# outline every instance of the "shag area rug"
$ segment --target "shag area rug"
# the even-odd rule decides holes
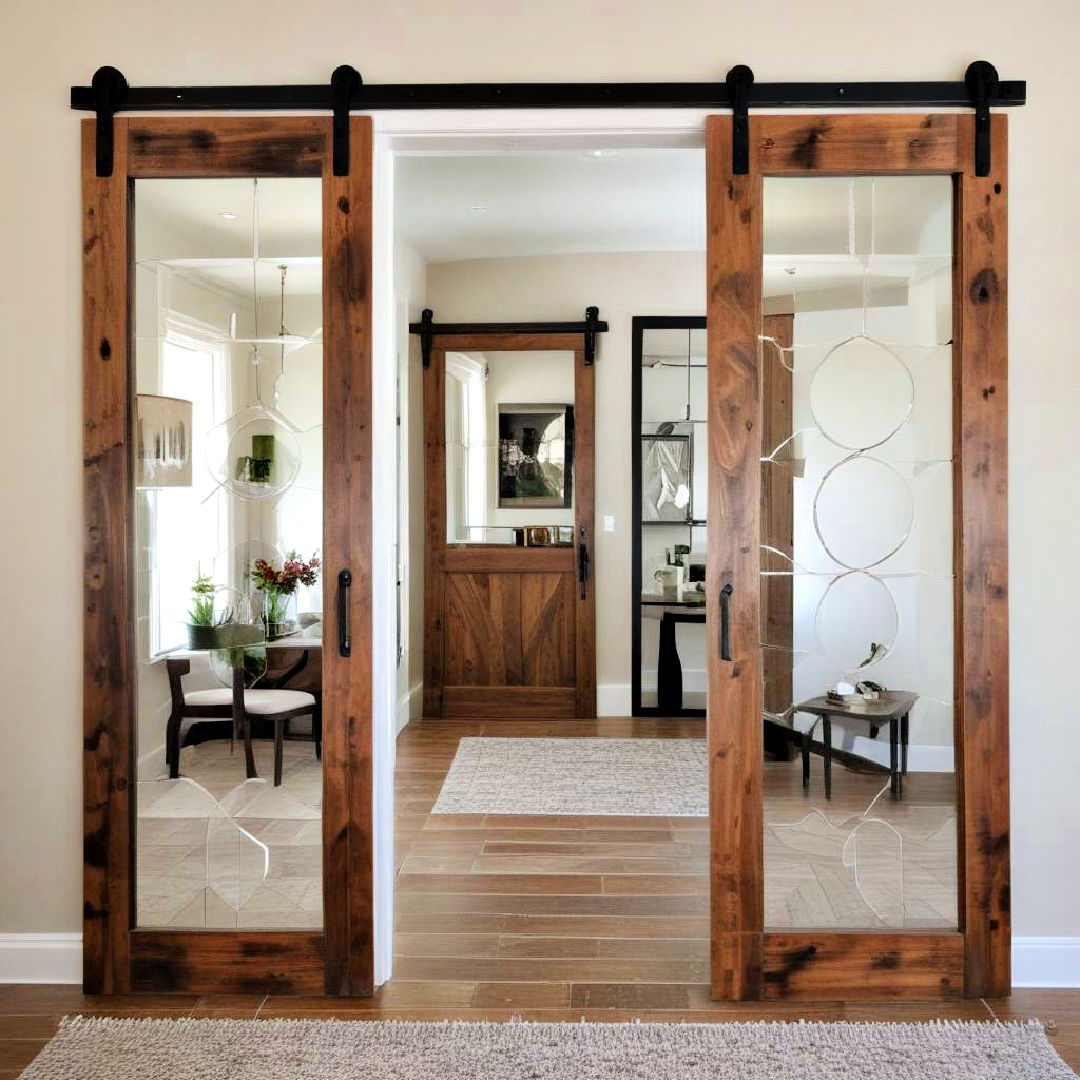
[[[502,814],[654,816],[708,816],[706,742],[699,739],[533,738],[467,737],[460,742],[432,814]]]
[[[846,1080],[1064,1080],[1075,1077],[1049,1045],[1040,1025],[987,1022],[888,1023],[557,1024],[465,1022],[165,1020],[78,1018],[64,1020],[58,1033],[23,1074],[25,1080],[341,1080],[524,1080],[543,1077],[558,1080]]]

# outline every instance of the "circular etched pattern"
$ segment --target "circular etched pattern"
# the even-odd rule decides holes
[[[253,405],[239,411],[208,432],[206,460],[211,473],[231,494],[246,500],[261,501],[281,494],[295,481],[301,462],[301,452],[294,430],[280,414],[262,405]]]
[[[900,550],[910,535],[914,519],[914,502],[908,482],[893,466],[874,457],[854,455],[833,466],[824,476],[814,497],[813,518],[816,533],[828,555],[839,564],[850,569],[863,569],[879,564]]]
[[[885,442],[902,427],[910,415],[914,402],[914,384],[910,371],[897,354],[886,346],[867,337],[859,336],[847,340],[831,348],[814,373],[810,387],[810,404],[815,423],[830,441],[844,448],[857,451],[870,449]]]
[[[831,582],[818,603],[815,615],[815,635],[819,648],[841,666],[846,674],[857,671],[870,654],[873,645],[881,646],[877,659],[887,654],[894,645],[899,628],[899,617],[895,601],[884,581],[872,574],[857,569],[840,575]]]

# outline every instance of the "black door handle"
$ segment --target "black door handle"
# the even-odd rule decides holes
[[[350,570],[346,569],[339,572],[338,579],[337,612],[337,618],[339,638],[339,655],[348,658],[351,654],[351,643],[349,625],[349,591],[352,581],[352,576]]]
[[[730,598],[733,592],[733,585],[729,582],[722,587],[719,596],[720,624],[720,659],[724,661],[731,661],[730,624]]]
[[[586,599],[586,585],[588,578],[588,572],[589,556],[586,543],[582,535],[578,545],[578,579],[580,587],[580,597],[582,600]],[[584,534],[584,528],[581,533]]]

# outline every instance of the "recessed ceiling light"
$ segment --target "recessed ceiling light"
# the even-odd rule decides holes
[[[487,212],[488,208],[486,205],[480,204],[474,204],[469,207],[470,211],[480,213]]]
[[[598,148],[585,151],[583,156],[594,159],[609,158],[615,156],[617,152],[615,149],[607,148]]]
[[[220,212],[219,216],[223,219],[228,220],[234,220],[237,218],[237,214],[232,212]]]

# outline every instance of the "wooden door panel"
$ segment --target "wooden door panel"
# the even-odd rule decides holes
[[[480,573],[451,573],[445,575],[445,625],[449,630],[444,636],[444,686],[485,686],[520,685],[522,681],[521,592],[518,574]]]
[[[447,687],[442,691],[442,715],[447,718],[504,719],[526,718],[549,719],[575,718],[575,688],[551,687],[497,686],[471,686]]]
[[[369,995],[373,990],[371,499],[371,233],[372,121],[364,115],[350,118],[349,175],[333,176],[330,158],[331,122],[328,117],[154,117],[115,119],[112,175],[97,176],[95,121],[84,121],[82,142],[86,591],[84,609],[84,988],[89,992],[165,991],[291,992]],[[322,653],[323,749],[323,846],[324,926],[323,930],[134,930],[133,838],[137,660],[134,644],[134,434],[135,394],[132,255],[133,181],[147,178],[314,177],[322,175],[324,376],[323,441],[338,452],[327,457],[324,479],[323,555],[328,587],[342,568],[351,571],[351,654],[335,649],[338,626],[327,622],[327,647]]]
[[[424,712],[428,717],[483,718],[563,718],[596,716],[595,641],[595,598],[593,576],[593,434],[595,405],[593,365],[587,363],[583,337],[580,332],[545,334],[506,329],[506,324],[492,324],[492,330],[474,327],[468,336],[435,333],[424,374],[425,454],[427,500],[425,589]],[[446,492],[446,358],[448,351],[574,351],[574,542],[526,547],[509,542],[448,543]]]
[[[1006,445],[1006,292],[1007,118],[991,117],[992,166],[988,177],[974,176],[974,118],[968,115],[839,115],[835,116],[757,116],[751,120],[749,171],[737,175],[732,164],[732,117],[715,115],[707,120],[709,468],[710,520],[724,525],[708,532],[709,615],[721,611],[720,590],[726,583],[730,633],[721,659],[718,616],[708,622],[712,987],[720,998],[975,997],[1008,993],[1010,982]],[[788,675],[761,662],[759,605],[780,622],[791,600],[784,591],[759,585],[759,571],[772,565],[759,551],[789,529],[789,508],[774,496],[762,507],[762,486],[791,483],[782,470],[762,479],[761,461],[788,415],[782,387],[767,386],[761,347],[764,180],[765,176],[950,175],[953,180],[953,538],[956,769],[959,854],[958,930],[765,931],[761,712],[788,691]],[[783,404],[783,414],[762,407]]]
[[[521,603],[522,685],[541,687],[574,687],[576,682],[575,643],[575,579],[572,574],[560,573],[536,574],[519,574]]]

